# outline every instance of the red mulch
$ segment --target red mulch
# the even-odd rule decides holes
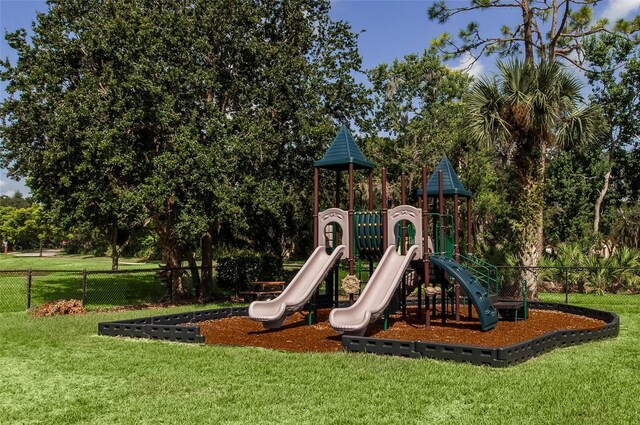
[[[450,315],[445,325],[439,317],[432,319],[432,326],[427,330],[422,321],[418,322],[415,309],[409,309],[407,321],[403,321],[400,314],[391,316],[388,330],[383,331],[381,320],[369,328],[367,336],[390,339],[415,340],[492,347],[499,347],[521,342],[557,330],[586,329],[600,329],[605,325],[603,321],[556,311],[529,310],[529,320],[516,322],[500,321],[494,330],[486,332],[481,331],[477,317],[468,318],[464,317],[456,323]],[[261,323],[253,321],[247,317],[236,317],[200,322],[200,333],[205,336],[205,343],[210,344],[237,346],[254,346],[294,352],[326,352],[339,351],[341,346],[341,335],[328,324],[329,309],[319,310],[319,322],[311,327],[307,326],[307,312],[297,313],[289,317],[282,328],[275,330],[265,330]]]

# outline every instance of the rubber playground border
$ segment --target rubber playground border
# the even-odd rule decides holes
[[[342,336],[342,346],[345,351],[417,358],[428,358],[454,361],[494,367],[505,367],[518,364],[559,347],[565,347],[617,336],[619,332],[619,317],[611,312],[563,304],[540,302],[528,302],[529,309],[552,310],[594,318],[605,322],[604,328],[597,330],[557,330],[520,343],[498,348],[448,344],[417,341],[409,341],[366,337]],[[204,343],[204,337],[200,333],[197,322],[235,316],[248,316],[248,307],[229,307],[126,320],[98,323],[98,335],[131,337],[190,343]],[[195,325],[178,325],[191,322]]]

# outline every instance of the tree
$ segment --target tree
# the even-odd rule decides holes
[[[500,35],[482,35],[477,22],[471,22],[459,32],[460,44],[456,44],[449,33],[444,33],[432,43],[449,58],[466,54],[470,56],[469,66],[483,55],[497,54],[502,57],[517,56],[524,50],[524,61],[531,63],[536,56],[542,61],[549,62],[563,60],[583,69],[585,37],[600,33],[614,34],[627,40],[637,43],[640,29],[640,16],[636,16],[632,21],[619,20],[612,28],[606,18],[593,22],[593,7],[602,0],[470,0],[469,6],[448,7],[446,0],[438,0],[428,10],[429,19],[445,24],[452,16],[472,11],[485,11],[508,10],[519,16],[521,20],[514,26],[503,25],[500,29]]]
[[[8,206],[18,208],[25,208],[30,207],[32,203],[30,198],[24,198],[21,192],[17,191],[12,196],[4,195],[0,195],[0,206]]]
[[[463,119],[462,97],[469,86],[471,78],[463,72],[453,70],[443,64],[434,50],[425,50],[421,55],[411,54],[390,64],[380,65],[367,72],[372,85],[374,104],[368,138],[365,150],[371,161],[385,164],[391,175],[399,176],[403,172],[407,174],[407,186],[412,189],[420,186],[420,168],[422,164],[436,165],[443,155],[447,154],[457,156],[460,152],[460,138]]]
[[[640,83],[640,57],[637,45],[617,35],[603,34],[596,37],[592,37],[585,42],[585,58],[590,64],[590,69],[586,74],[593,89],[591,100],[601,106],[608,123],[609,131],[603,135],[600,141],[601,148],[606,158],[606,167],[602,175],[602,184],[598,191],[598,195],[594,205],[593,233],[597,235],[600,231],[600,225],[603,203],[609,190],[614,167],[632,150],[637,149],[640,132]]]
[[[526,279],[530,296],[536,296],[537,276],[531,268],[536,266],[543,250],[543,226],[546,160],[548,147],[563,148],[579,143],[588,143],[598,136],[598,128],[603,125],[599,109],[592,106],[580,109],[578,103],[581,99],[581,84],[557,62],[534,64],[514,60],[506,63],[498,62],[499,76],[493,79],[482,78],[473,85],[466,100],[470,116],[469,131],[474,139],[487,145],[491,145],[508,158],[513,179],[519,187],[511,193],[513,212],[510,225],[518,251],[519,264],[523,269],[521,278]]]
[[[120,0],[52,0],[48,13],[39,15],[29,44],[24,29],[7,35],[8,44],[18,52],[17,64],[3,63],[2,79],[8,82],[9,97],[0,105],[2,149],[2,160],[13,176],[26,176],[35,198],[53,209],[60,209],[73,222],[83,221],[112,230],[115,242],[123,241],[142,216],[153,223],[169,273],[168,297],[177,299],[186,295],[179,269],[184,258],[193,262],[197,246],[202,249],[202,293],[210,292],[213,239],[224,234],[234,241],[255,242],[267,220],[253,222],[257,211],[282,212],[271,241],[282,241],[287,220],[297,220],[311,203],[292,204],[296,196],[311,179],[311,164],[330,138],[330,127],[337,120],[352,120],[362,113],[365,91],[350,73],[359,67],[355,36],[345,23],[330,21],[327,0],[290,1]]]
[[[0,207],[0,230],[2,237],[10,242],[20,249],[27,249],[38,248],[41,257],[45,243],[57,243],[61,235],[61,231],[53,222],[49,213],[40,205],[33,205],[25,208],[5,207]]]
[[[606,164],[601,151],[599,140],[595,140],[593,144],[583,144],[568,150],[552,150],[548,156],[548,164],[545,177],[545,193],[544,232],[546,245],[558,246],[561,242],[600,242],[593,239],[592,227],[593,223],[593,205],[599,186],[597,176],[601,175]]]

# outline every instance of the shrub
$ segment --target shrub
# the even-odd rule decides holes
[[[223,290],[239,292],[248,288],[248,282],[260,280],[277,280],[282,279],[283,273],[282,260],[278,257],[274,255],[243,250],[224,254],[217,258],[216,268],[218,287]]]

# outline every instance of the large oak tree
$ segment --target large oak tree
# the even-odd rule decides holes
[[[164,260],[170,269],[178,268],[184,259],[192,260],[199,246],[203,256],[203,293],[210,291],[213,242],[223,229],[230,238],[275,245],[302,226],[300,218],[309,209],[308,197],[297,198],[311,180],[311,161],[319,156],[338,120],[351,120],[361,114],[365,90],[355,82],[352,73],[360,68],[355,36],[343,22],[332,22],[328,15],[329,2],[321,0],[290,1],[216,0],[50,0],[48,13],[39,14],[30,39],[24,29],[6,36],[10,46],[18,52],[17,63],[2,63],[2,79],[8,82],[9,97],[0,106],[1,160],[13,176],[26,177],[34,197],[73,222],[88,222],[106,230],[130,231],[141,218],[151,220],[158,235]],[[185,295],[180,273],[171,272],[169,295],[173,298]]]

